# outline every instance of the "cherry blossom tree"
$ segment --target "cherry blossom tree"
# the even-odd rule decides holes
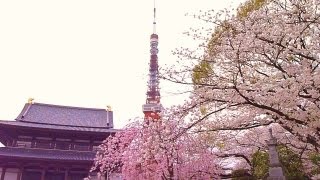
[[[204,50],[203,56],[198,56],[199,52],[185,48],[175,52],[180,58],[179,65],[166,70],[162,78],[178,83],[192,85],[193,89],[189,104],[196,109],[205,113],[196,121],[188,127],[192,128],[196,124],[210,119],[213,126],[204,128],[208,130],[228,129],[233,130],[246,129],[276,123],[301,141],[309,144],[318,152],[320,145],[320,112],[319,107],[320,89],[319,62],[320,52],[319,21],[320,14],[319,7],[320,1],[316,0],[267,0],[264,5],[247,14],[245,18],[233,15],[227,10],[214,14],[207,12],[199,18],[218,27],[212,37],[207,37],[201,46]],[[198,37],[199,33],[195,30],[191,36]],[[225,119],[220,121],[215,119]]]
[[[184,48],[178,49],[173,53],[178,57],[177,64],[163,70],[162,78],[169,81],[183,85],[190,86],[190,99],[182,108],[181,112],[189,113],[191,117],[190,123],[185,126],[183,132],[206,133],[215,137],[215,142],[220,141],[222,151],[226,154],[243,155],[250,166],[250,155],[258,149],[265,149],[265,142],[268,138],[263,127],[272,127],[275,131],[275,135],[280,142],[291,147],[299,154],[301,158],[308,159],[307,155],[311,152],[319,152],[320,144],[320,112],[319,105],[320,91],[319,87],[320,39],[319,33],[320,27],[320,21],[319,0],[249,0],[237,14],[228,9],[219,12],[207,11],[194,16],[208,23],[209,28],[205,31],[203,27],[196,29],[192,29],[186,34],[202,42],[197,49]]]
[[[113,136],[108,137],[101,146],[97,154],[93,171],[98,170],[101,175],[108,175],[114,172],[121,172],[125,179],[218,179],[221,172],[218,163],[214,146],[207,144],[194,134],[187,133],[177,136],[181,127],[184,122],[180,120],[162,117],[161,121],[146,120],[140,123],[135,122]]]

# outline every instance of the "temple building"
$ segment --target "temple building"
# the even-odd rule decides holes
[[[13,121],[8,121],[0,120],[0,142],[5,146],[0,148],[0,180],[81,180],[87,176],[93,164],[97,148],[105,138],[113,134],[118,131],[113,128],[113,113],[111,109],[102,109],[84,108],[54,105],[48,104],[34,103],[31,101],[26,104],[17,118]],[[99,178],[92,173],[93,179],[106,179],[105,177]]]

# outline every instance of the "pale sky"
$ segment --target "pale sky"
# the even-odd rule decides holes
[[[80,107],[105,108],[107,104],[112,106],[114,113],[114,123],[116,128],[121,128],[127,123],[128,119],[143,115],[141,107],[145,102],[147,86],[147,80],[149,57],[149,37],[152,32],[153,6],[153,0],[141,0],[137,1],[129,0],[56,0],[52,1],[46,0],[0,0],[0,120],[12,120],[16,118],[29,97],[35,98],[35,102]],[[182,33],[195,25],[198,21],[190,17],[186,17],[185,13],[195,13],[201,10],[228,8],[231,4],[238,4],[240,0],[157,0],[157,33],[159,37],[159,66],[176,61],[176,57],[172,55],[171,51],[180,46],[188,47],[190,43]],[[183,97],[176,97],[167,93],[174,91],[171,84],[161,82],[162,104],[167,107],[175,103],[183,101]]]

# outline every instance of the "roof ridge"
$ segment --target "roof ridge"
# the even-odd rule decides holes
[[[112,127],[111,128],[99,127],[94,127],[76,126],[65,126],[54,124],[47,124],[37,123],[22,121],[8,121],[0,120],[0,130],[3,126],[1,125],[6,125],[10,126],[21,127],[40,128],[58,129],[65,130],[85,131],[100,132],[100,130],[104,132],[117,132],[122,130],[120,129],[116,129]],[[97,130],[99,131],[96,131]]]
[[[74,109],[78,109],[82,110],[80,109],[87,110],[95,110],[99,111],[97,110],[102,111],[100,110],[106,111],[106,109],[100,108],[96,108],[80,107],[73,106],[61,105],[50,104],[42,103],[34,103],[31,105],[38,105],[42,106],[57,107],[65,108]]]

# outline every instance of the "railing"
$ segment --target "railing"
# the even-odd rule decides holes
[[[31,148],[31,144],[33,143],[26,141],[17,141],[16,143],[16,147],[29,148]]]
[[[90,146],[89,145],[81,144],[75,144],[74,146],[74,150],[83,151],[89,151]]]
[[[46,149],[50,149],[53,147],[51,145],[53,144],[50,142],[43,142],[39,141],[41,142],[35,142],[35,147],[38,148]]]
[[[48,149],[66,150],[85,151],[98,151],[100,143],[96,144],[98,143],[90,144],[89,142],[87,143],[75,142],[67,141],[69,142],[57,141],[33,141],[35,142],[27,141],[16,141],[15,146],[15,147],[20,148],[29,148]]]

